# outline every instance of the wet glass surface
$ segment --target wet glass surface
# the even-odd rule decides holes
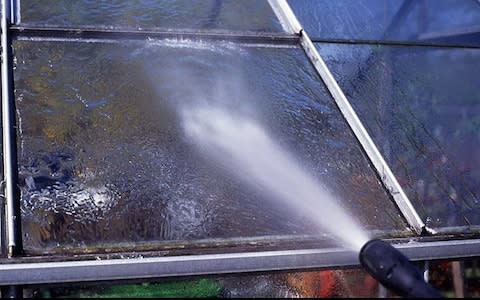
[[[453,49],[422,47],[407,47],[354,45],[333,45],[317,44],[317,48],[334,74],[340,85],[398,179],[410,199],[426,224],[436,228],[456,226],[465,226],[465,233],[472,229],[468,226],[480,224],[480,101],[478,67],[480,53],[479,49]]]
[[[129,284],[114,283],[73,285],[59,287],[53,286],[36,287],[24,290],[24,297],[29,298],[104,298],[131,297],[140,298],[144,297],[157,298],[280,298],[333,298],[337,297],[346,298],[354,297],[365,298],[376,298],[379,294],[379,283],[361,269],[340,269],[338,270],[324,270],[320,271],[256,274],[219,275],[193,279],[181,279]]]
[[[193,241],[197,239],[330,234],[306,217],[301,198],[292,205],[279,202],[259,185],[245,183],[252,179],[241,167],[218,164],[215,159],[204,155],[186,134],[182,112],[202,107],[215,107],[238,118],[245,117],[260,125],[282,149],[292,154],[309,174],[335,195],[338,202],[366,230],[406,230],[406,224],[382,186],[328,93],[306,59],[302,50],[296,47],[244,46],[226,42],[209,42],[182,40],[154,40],[145,42],[97,43],[15,41],[15,78],[18,118],[18,141],[24,246],[27,253],[67,252],[74,248],[100,248],[117,243],[137,244],[159,241]],[[312,210],[322,210],[322,200]],[[322,211],[325,216],[332,215],[333,211]],[[339,230],[343,224],[335,224]]]
[[[480,5],[478,1],[470,0],[459,1],[455,0],[362,0],[355,1],[347,0],[288,0],[291,7],[302,25],[311,38],[328,39],[347,39],[401,41],[414,41],[443,44],[472,45],[480,46]]]
[[[230,30],[279,32],[283,30],[267,1],[249,0],[238,1],[232,0],[212,0],[202,1],[180,0],[173,1],[169,0],[141,0],[135,1],[117,0],[113,1],[109,0],[95,1],[45,0],[41,1],[21,0],[21,23],[31,25],[73,27],[81,26],[98,27],[116,27],[136,29],[160,28],[181,29]]]

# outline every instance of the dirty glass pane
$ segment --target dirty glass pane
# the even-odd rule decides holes
[[[139,0],[135,1],[121,0],[82,1],[60,0],[45,0],[39,1],[21,0],[21,23],[25,24],[42,26],[49,25],[69,27],[85,26],[106,27],[117,27],[137,29],[159,28],[182,29],[213,29],[280,32],[282,28],[271,8],[268,1],[248,0],[237,1],[233,0],[210,0],[204,1],[178,0],[174,1],[168,0]]]
[[[194,279],[178,279],[174,280],[128,284],[113,283],[73,285],[36,287],[24,289],[24,296],[30,298],[36,297],[47,298],[123,298],[130,297],[141,298],[145,297],[156,298],[334,298],[338,297],[347,298],[378,298],[380,289],[378,282],[361,269],[339,269],[337,270],[328,270],[304,272],[273,273],[259,274],[242,274],[202,277]]]
[[[117,243],[138,247],[160,242],[298,235],[333,236],[325,223],[334,228],[336,233],[363,229],[370,231],[409,231],[326,90],[299,47],[243,46],[227,42],[209,42],[181,40],[161,40],[157,41],[120,43],[32,42],[20,41],[15,43],[16,63],[15,79],[18,115],[19,172],[21,180],[24,244],[26,251],[53,252],[85,247],[102,247]],[[362,225],[350,230],[343,229],[351,219]]]
[[[444,44],[480,45],[480,3],[475,0],[357,0],[338,0],[334,1],[326,0],[288,0],[289,3],[297,17],[311,38],[328,39],[352,39],[375,40],[404,41],[419,41]]]
[[[456,226],[480,225],[480,99],[478,69],[480,49],[469,49],[351,45],[333,45],[317,44],[318,49],[362,120],[415,207],[427,225],[437,228]]]

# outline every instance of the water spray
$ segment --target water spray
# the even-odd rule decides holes
[[[419,269],[405,256],[398,250],[390,244],[381,240],[375,239],[367,242],[361,249],[359,255],[360,263],[368,273],[388,289],[403,297],[426,298],[443,298],[442,294],[425,281]]]
[[[360,250],[360,261],[363,267],[376,279],[386,287],[400,295],[410,297],[442,297],[442,295],[425,282],[419,270],[400,252],[389,244],[380,240],[369,240],[368,236],[353,219],[338,203],[336,197],[327,188],[312,177],[298,164],[295,159],[274,141],[261,126],[252,120],[214,107],[189,107],[183,114],[185,131],[190,140],[196,144],[205,154],[226,167],[229,171],[251,183],[262,186],[269,191],[278,200],[297,209],[309,218],[317,223],[319,227],[330,230],[344,246],[355,251]],[[328,214],[321,213],[327,210]]]

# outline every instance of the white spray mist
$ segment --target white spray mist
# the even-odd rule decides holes
[[[219,108],[205,106],[207,107],[185,108],[182,113],[185,132],[187,136],[202,152],[223,165],[236,175],[253,184],[261,186],[269,191],[274,197],[290,207],[297,209],[304,215],[318,225],[320,229],[326,230],[333,235],[337,237],[343,246],[354,251],[360,251],[361,247],[369,240],[367,235],[346,211],[339,205],[340,201],[315,179],[302,169],[295,159],[274,142],[262,128],[252,120],[231,114]]]

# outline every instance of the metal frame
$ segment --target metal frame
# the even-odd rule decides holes
[[[363,126],[340,88],[315,48],[307,33],[303,29],[285,0],[268,0],[288,34],[271,34],[192,31],[138,31],[84,28],[76,29],[53,27],[45,28],[18,26],[12,26],[13,14],[7,13],[2,16],[2,113],[3,125],[5,198],[7,202],[7,210],[9,258],[0,262],[0,286],[96,281],[103,280],[148,279],[181,276],[203,275],[290,270],[309,270],[322,268],[359,267],[358,254],[344,249],[337,248],[231,253],[100,260],[48,261],[48,256],[41,262],[27,262],[21,257],[16,257],[21,251],[20,215],[17,211],[19,196],[16,189],[17,173],[15,130],[15,120],[11,39],[42,40],[64,40],[73,41],[86,39],[100,41],[119,38],[144,39],[149,37],[162,38],[196,38],[220,40],[230,40],[249,43],[270,43],[280,45],[300,44],[330,92],[347,121],[380,175],[383,182],[409,223],[419,235],[424,233],[425,225],[421,220]],[[408,240],[397,241],[395,246],[413,260],[426,260],[480,257],[480,238],[460,240],[412,242]],[[10,13],[15,0],[2,0],[2,11]]]
[[[253,272],[299,270],[313,270],[327,268],[352,267],[359,267],[358,253],[338,248],[324,249],[273,251],[214,254],[162,257],[119,259],[79,261],[48,262],[38,263],[14,263],[0,265],[0,285],[25,285],[55,283],[104,281],[138,279],[151,279],[171,277],[238,273]],[[402,243],[394,245],[398,249],[413,261],[445,259],[459,259],[472,257],[480,255],[480,239],[475,240]]]
[[[287,0],[278,0],[273,3],[274,11],[277,13],[277,17],[282,18],[282,24],[287,24],[285,30],[292,30],[300,36],[300,42],[311,62],[326,85],[328,89],[351,128],[370,160],[373,164],[383,183],[392,196],[394,200],[409,224],[418,234],[422,234],[426,230],[431,232],[426,226],[419,216],[386,162],[366,130],[330,71],[316,49],[308,35],[302,28],[296,17],[286,1]]]
[[[19,196],[20,192],[17,185],[18,181],[18,171],[17,162],[15,104],[14,90],[13,67],[13,58],[10,32],[9,28],[11,24],[11,14],[12,2],[3,0],[2,3],[1,33],[2,61],[1,69],[2,85],[2,120],[3,130],[2,134],[3,140],[3,177],[4,197],[6,201],[6,227],[8,246],[8,255],[11,256],[18,254],[22,251],[22,238],[21,229]]]
[[[479,49],[480,45],[476,45],[456,44],[452,43],[448,44],[441,44],[426,40],[424,41],[393,41],[383,40],[379,44],[379,40],[369,39],[344,39],[324,38],[320,38],[312,37],[311,39],[313,43],[338,44],[363,45],[376,45],[397,46],[420,47],[431,47],[446,49],[446,48]]]
[[[10,26],[11,35],[17,40],[38,41],[103,41],[162,39],[167,39],[172,38],[177,39],[226,40],[242,43],[260,43],[278,45],[298,45],[298,37],[283,33],[263,33],[243,31],[244,32],[229,32],[196,30],[168,30],[163,28],[143,30],[133,30],[125,28],[118,28],[114,29],[108,28],[93,28],[85,26],[74,28],[57,27],[53,26],[45,27],[22,25]]]

